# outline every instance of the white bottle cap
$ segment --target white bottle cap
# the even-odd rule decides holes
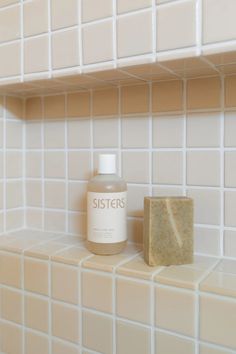
[[[99,154],[98,175],[99,174],[115,174],[116,172],[116,155],[114,154]]]

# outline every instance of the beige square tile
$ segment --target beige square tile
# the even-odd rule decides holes
[[[145,117],[129,117],[125,118],[126,117],[122,118],[122,128],[121,132],[122,136],[122,147],[125,148],[148,148],[149,146],[149,119]]]
[[[25,295],[25,325],[30,328],[43,332],[47,333],[49,328],[49,305],[48,301],[41,298],[29,295]]]
[[[1,263],[0,271],[0,275],[1,283],[10,286],[17,288],[21,288],[21,281],[22,277],[21,270],[21,264],[20,257],[16,255],[14,255],[7,253],[1,252],[0,255],[0,265]]]
[[[78,4],[76,0],[60,0],[59,4],[57,0],[52,0],[51,3],[51,13],[52,29],[54,30],[67,27],[73,26],[78,24]]]
[[[152,111],[155,112],[179,111],[183,109],[183,85],[182,81],[178,80],[173,80],[175,81],[166,81],[153,83],[152,88]]]
[[[8,122],[10,121],[6,122],[6,148],[13,148],[18,149],[22,148],[22,142],[23,126],[22,122]]]
[[[157,13],[157,51],[161,51],[174,49],[181,48],[190,47],[196,45],[196,8],[195,1],[185,1],[187,2],[179,3],[177,2],[158,8]],[[171,23],[171,30],[169,24]]]
[[[18,0],[2,0],[0,6],[0,7],[4,7],[10,5],[15,4],[20,1]]]
[[[200,339],[213,343],[226,346],[234,349],[236,346],[236,342],[235,333],[234,329],[236,325],[235,312],[235,301],[228,299],[220,299],[210,296],[201,295],[200,298]],[[222,327],[224,329],[222,332]]]
[[[26,177],[28,178],[32,177],[33,178],[40,178],[42,174],[42,153],[40,152],[26,152]]]
[[[46,208],[64,209],[65,208],[66,200],[66,186],[64,182],[59,182],[51,181],[53,182],[47,181],[49,182],[45,182],[45,204]]]
[[[65,215],[65,211],[44,211],[45,225],[45,229],[49,231],[58,232],[65,232],[66,222]]]
[[[187,196],[192,198],[194,199],[195,211],[195,223],[203,224],[218,225],[220,222],[220,194],[218,190],[193,189],[188,189],[187,194]]]
[[[122,13],[133,11],[144,8],[149,7],[150,7],[152,3],[151,0],[140,0],[133,2],[135,1],[129,0],[118,0],[117,5],[117,10],[119,14]]]
[[[224,131],[224,143],[226,147],[235,147],[236,145],[235,135],[236,133],[236,112],[227,112],[225,113],[225,117],[224,124],[225,122]]]
[[[218,147],[220,144],[220,128],[221,118],[220,113],[193,113],[188,115],[187,120],[187,147]],[[210,130],[211,134],[208,134]]]
[[[22,294],[18,292],[6,288],[2,288],[1,291],[1,317],[6,320],[15,322],[19,324],[23,323],[22,322],[22,313],[23,303]]]
[[[20,7],[19,5],[4,9],[0,12],[0,21],[1,25],[0,36],[0,42],[6,42],[18,39],[20,38],[21,28],[20,29],[21,24],[20,11]]]
[[[42,117],[42,98],[40,97],[30,97],[32,98],[27,98],[25,102],[25,115],[26,119],[41,119]]]
[[[158,116],[153,118],[153,134],[152,139],[153,143],[153,147],[162,148],[168,147],[177,148],[183,146],[183,140],[184,136],[183,134],[184,124],[183,126],[184,121],[183,116],[179,115],[171,115],[169,116]]]
[[[86,117],[90,115],[90,93],[88,92],[78,92],[76,93],[69,93],[67,97],[67,113],[69,117]]]
[[[23,100],[20,98],[12,96],[7,96],[6,99],[6,117],[9,118],[17,118],[22,119],[23,115]]]
[[[155,297],[156,295],[156,325],[159,327],[189,336],[194,336],[195,330],[195,297],[194,293],[190,292],[189,293],[178,290],[178,291],[171,289],[165,288],[161,288],[157,287]],[[183,317],[183,308],[185,314]]]
[[[236,83],[236,76],[232,75],[234,76],[227,76],[225,79],[225,106],[228,107],[235,107],[236,105],[235,93]],[[226,114],[227,116],[227,113]]]
[[[219,269],[215,268],[213,272],[212,272],[200,283],[200,287],[201,291],[203,291],[220,295],[232,297],[236,298],[236,274],[233,274],[219,271]],[[235,268],[235,263],[234,266]]]
[[[104,316],[88,312],[89,311],[83,311],[83,343],[84,347],[107,354],[112,354],[112,318]]]
[[[68,147],[72,149],[85,148],[89,148],[91,144],[90,119],[81,119],[80,120],[72,121],[67,121],[67,141]]]
[[[227,229],[224,233],[224,250],[225,256],[232,257],[236,257],[236,232],[234,231],[227,231]]]
[[[153,152],[153,168],[152,177],[153,183],[162,184],[182,184],[183,178],[183,156],[181,152]]]
[[[24,41],[24,71],[26,74],[39,72],[43,72],[49,70],[48,53],[48,37],[47,35],[39,37],[30,39]]]
[[[224,0],[218,0],[214,1],[210,0],[203,0],[203,42],[204,44],[217,42],[231,40],[236,38],[236,31],[234,25],[234,18],[233,14],[236,10],[235,3],[233,0],[229,0],[226,8]],[[220,15],[221,20],[224,25],[222,30],[219,30],[218,21]]]
[[[43,214],[42,210],[31,209],[29,208],[27,209],[26,207],[26,213],[25,211],[26,219],[26,223],[27,227],[31,228],[42,229],[43,223],[42,214]]]
[[[48,178],[64,178],[65,176],[65,157],[66,157],[64,152],[49,152],[49,151],[44,154],[44,165],[45,177]]]
[[[152,15],[151,11],[136,14],[132,14],[128,16],[118,18],[117,27],[117,52],[119,58],[146,54],[152,52]],[[132,43],[132,46],[129,44]]]
[[[53,303],[52,306],[52,332],[53,336],[76,343],[78,343],[79,335],[79,313],[77,309],[61,304],[57,303]]]
[[[82,303],[84,307],[91,308],[99,311],[104,312],[112,313],[112,304],[113,300],[112,295],[112,280],[111,276],[95,274],[91,272],[82,272]]]
[[[101,62],[108,61],[113,59],[113,37],[112,20],[108,20],[108,21],[97,24],[95,24],[84,27],[82,32],[83,38],[83,60],[84,64],[89,64]],[[100,43],[103,43],[102,47],[101,47]]]
[[[144,113],[149,112],[149,90],[148,85],[138,85],[134,86],[125,86],[121,88],[121,113],[126,114],[139,113]]]
[[[69,210],[76,211],[86,211],[87,199],[86,201],[87,193],[87,183],[85,182],[70,181],[68,185],[68,204]]]
[[[57,95],[53,96],[48,96],[44,97],[44,112],[45,118],[53,119],[57,118],[56,119],[64,118],[65,116],[65,96],[63,95]]]
[[[236,187],[236,152],[230,151],[232,152],[225,152],[225,187]]]
[[[220,255],[220,231],[217,229],[205,228],[199,227],[195,227],[194,233],[195,235],[194,244],[195,248],[195,252],[203,254],[212,255]]]
[[[0,68],[0,78],[20,75],[21,71],[21,56],[20,52],[21,50],[20,41],[12,43],[0,47],[0,55],[2,64]]]
[[[23,354],[23,329],[18,326],[8,323],[2,323],[1,326],[1,350],[6,353],[17,354]],[[14,339],[14,340],[11,339],[15,338]]]
[[[236,226],[236,220],[235,216],[236,206],[236,192],[232,191],[226,191],[225,194],[225,208],[224,212],[225,220],[225,225],[228,226]]]
[[[104,89],[94,90],[93,93],[93,115],[96,116],[104,116],[108,115],[110,116],[119,114],[118,113],[118,103],[119,105],[118,89],[116,88],[110,88],[108,89]]]
[[[155,339],[156,343],[156,354],[165,354],[169,353],[182,354],[193,354],[195,353],[195,349],[194,342],[188,339],[181,338],[171,334],[169,334],[162,332],[156,331]]]
[[[42,182],[33,180],[34,181],[27,181],[26,184],[26,205],[32,207],[38,207],[42,206]]]
[[[26,135],[26,149],[38,149],[42,148],[42,128],[41,123],[37,122],[32,122],[28,121],[25,125]]]
[[[144,262],[143,255],[138,255],[138,256],[131,260],[123,264],[117,268],[117,273],[123,275],[128,276],[133,278],[137,278],[147,280],[151,280],[152,278],[153,273],[156,272],[159,267],[151,267],[149,266]]]
[[[229,354],[228,349],[227,351],[224,349],[219,349],[214,347],[210,347],[210,346],[204,344],[200,344],[200,354],[227,354],[227,353]]]
[[[57,33],[57,32],[52,35],[52,63],[53,69],[58,69],[71,67],[79,65],[79,49],[78,30],[76,29],[66,31]]]
[[[74,304],[78,304],[78,272],[76,268],[75,267],[71,267],[64,265],[53,263],[52,266],[52,275],[51,273],[52,281],[52,297],[56,300],[58,300]]]
[[[99,6],[97,6],[97,1],[95,0],[82,0],[82,21],[83,23],[92,21],[112,16],[113,12],[112,2],[109,0],[100,0],[99,2]]]
[[[74,235],[78,235],[82,237],[86,237],[87,231],[87,219],[86,214],[80,214],[73,212],[69,212],[68,217],[68,232]]]
[[[23,6],[24,24],[24,35],[25,37],[39,34],[44,33],[48,31],[48,1],[46,0],[34,0],[29,2],[25,2]]]
[[[49,121],[51,122],[46,121],[44,124],[44,148],[49,149],[61,149],[65,148],[65,122],[63,121]]]
[[[75,247],[75,246],[66,250],[59,252],[54,256],[53,255],[52,260],[66,264],[74,265],[78,266],[81,262],[84,259],[89,256],[91,256],[91,253],[84,248]]]
[[[6,230],[9,231],[15,229],[23,228],[24,224],[24,213],[22,208],[21,210],[17,210],[7,211],[6,216]]]
[[[147,152],[123,152],[122,155],[122,165],[123,177],[127,182],[140,183],[148,183],[149,181],[149,153]]]
[[[23,154],[19,152],[11,152],[9,151],[5,154],[6,158],[6,178],[17,178],[22,177],[22,172],[23,174],[22,168]]]
[[[220,108],[220,92],[221,88],[220,79],[217,77],[213,77],[209,78],[203,78],[191,79],[187,81],[187,109],[201,109]]]
[[[143,215],[143,209],[144,197],[149,195],[150,193],[148,186],[139,186],[129,185],[128,188],[128,205],[127,210],[128,216],[142,217]]]
[[[91,159],[90,152],[84,152],[82,151],[78,152],[74,152],[74,151],[68,153],[68,173],[69,179],[83,180],[87,180],[90,178],[91,174]]]
[[[118,277],[116,284],[116,297],[117,301],[116,306],[117,315],[120,317],[128,318],[127,319],[148,324],[150,323],[150,297],[151,295],[150,290],[150,286],[147,284],[139,283],[135,281],[127,280]]]
[[[119,138],[118,134],[119,130],[119,123],[117,118],[106,118],[102,119],[95,119],[93,123],[93,135],[94,147],[97,148],[113,148],[118,147],[119,142]],[[103,133],[106,132],[106,134]]]
[[[187,154],[187,185],[211,186],[220,186],[220,153],[215,151],[188,151]]]
[[[122,321],[117,321],[116,329],[117,341],[117,354],[130,353],[141,354],[145,353],[146,354],[151,354],[150,341],[150,331],[146,328],[136,325],[130,323],[126,323]]]
[[[49,290],[48,288],[48,284],[49,272],[48,265],[46,262],[25,258],[24,261],[24,286],[26,290],[44,295],[48,295]]]
[[[8,209],[15,208],[23,206],[23,183],[21,182],[7,182],[6,185],[6,208]]]
[[[77,348],[69,343],[62,342],[55,339],[53,339],[52,344],[52,354],[80,354],[79,348],[77,346]]]
[[[49,341],[47,337],[43,336],[37,334],[32,332],[26,331],[25,336],[26,353],[29,354],[42,354],[40,353],[48,354],[49,352]]]

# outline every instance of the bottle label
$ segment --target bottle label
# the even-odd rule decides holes
[[[109,193],[102,193],[88,192],[87,197],[88,213],[87,217],[88,239],[90,241],[98,243],[115,243],[124,241],[127,239],[126,230],[126,216],[127,196],[127,192]]]

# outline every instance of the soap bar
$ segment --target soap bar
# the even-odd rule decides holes
[[[176,265],[192,263],[193,261],[193,201],[191,198],[183,197],[144,197],[144,258],[146,263],[151,266],[164,265]]]

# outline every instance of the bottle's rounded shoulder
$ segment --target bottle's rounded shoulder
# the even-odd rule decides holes
[[[92,178],[88,183],[88,191],[90,191],[100,193],[105,193],[122,192],[127,190],[127,185],[125,181],[123,179],[116,175],[107,174],[101,175],[103,174],[99,174]]]

